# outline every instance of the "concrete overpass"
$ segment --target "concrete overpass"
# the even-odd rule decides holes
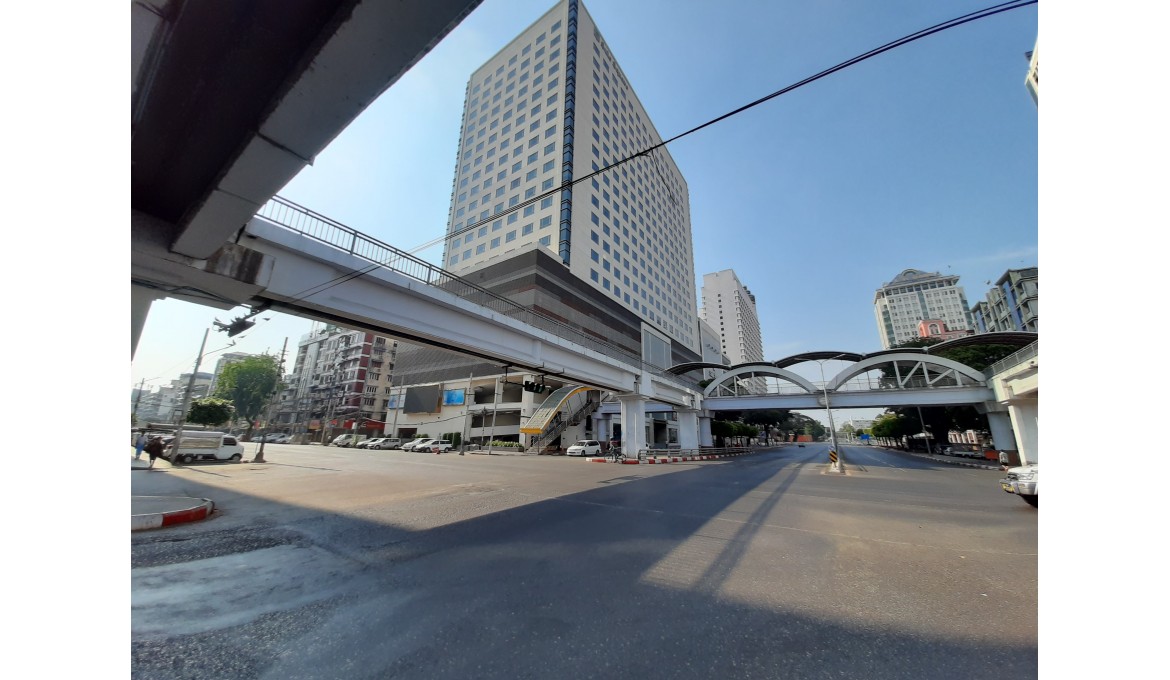
[[[234,235],[281,188],[479,4],[482,0],[297,0],[250,0],[246,2],[200,2],[192,0],[137,0],[132,3],[132,184],[131,229],[132,356],[152,300],[173,296],[224,309],[246,302],[262,289],[275,264],[265,254],[233,242]]]

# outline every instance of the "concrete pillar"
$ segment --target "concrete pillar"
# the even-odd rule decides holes
[[[678,438],[680,449],[686,450],[699,448],[699,424],[698,411],[693,409],[676,409],[678,421],[679,434]]]
[[[132,349],[131,360],[134,357],[139,339],[153,301],[165,297],[156,291],[136,285],[131,284],[131,299]]]
[[[622,451],[626,458],[637,458],[639,450],[647,448],[645,431],[646,427],[645,409],[646,397],[635,394],[619,395],[621,412],[622,434]]]
[[[1015,434],[1015,441],[1022,465],[1038,462],[1038,400],[1018,400],[1009,404],[1010,421]]]
[[[714,447],[714,441],[711,428],[712,418],[710,411],[703,410],[698,416],[699,432],[699,444],[703,447]]]
[[[1010,417],[1009,413],[989,411],[987,415],[992,438],[997,450],[1010,450],[1016,442],[1015,436],[1012,425],[1013,418]]]
[[[597,439],[603,442],[607,442],[611,439],[612,425],[612,415],[609,414],[597,415]]]

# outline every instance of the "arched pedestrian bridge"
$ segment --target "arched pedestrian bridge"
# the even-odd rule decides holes
[[[795,409],[840,408],[882,408],[916,406],[943,406],[994,402],[996,398],[988,376],[983,372],[940,355],[945,350],[969,345],[998,344],[1024,347],[1037,341],[1037,334],[1026,332],[997,332],[959,338],[925,348],[900,348],[864,354],[840,351],[820,351],[797,354],[775,361],[726,365],[717,363],[697,362],[676,365],[668,371],[681,375],[705,369],[721,371],[704,390],[703,407],[709,410]],[[790,367],[804,363],[820,363],[822,372],[826,361],[850,362],[848,366],[836,373],[828,375],[818,384],[792,371]]]

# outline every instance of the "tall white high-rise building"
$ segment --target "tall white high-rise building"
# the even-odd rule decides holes
[[[754,295],[738,278],[733,270],[729,269],[703,275],[702,298],[702,319],[719,334],[722,352],[733,365],[764,360],[762,338]]]
[[[942,320],[951,332],[974,328],[963,288],[958,285],[959,276],[924,272],[908,268],[875,292],[874,304],[875,316],[883,349],[920,337],[918,326],[920,321],[928,319]]]
[[[628,351],[661,369],[702,358],[687,184],[666,148],[634,157],[662,140],[590,15],[578,0],[561,0],[472,74],[467,84],[442,267],[516,303]],[[567,404],[561,428],[537,435],[520,429],[545,398],[564,384],[555,376],[502,370],[498,364],[404,343],[399,346],[395,368],[397,393],[386,419],[396,436],[441,435],[466,422],[466,436],[475,442],[504,441],[554,448],[580,438],[602,438],[614,434],[609,417],[598,422]],[[678,443],[678,421],[664,412],[646,420],[644,437],[633,437],[654,446]],[[521,390],[516,384],[536,381],[549,389],[541,394]]]
[[[542,258],[522,257],[540,250],[574,278],[600,294],[579,294],[534,283],[554,304],[533,304],[609,339],[613,339],[645,357],[669,366],[681,351],[698,355],[700,348],[687,184],[665,147],[589,178],[592,173],[663,141],[585,7],[576,0],[562,0],[474,72],[468,82],[443,262],[443,267],[461,276],[487,271],[475,281],[490,287],[509,271],[527,266],[548,269]],[[574,298],[589,298],[590,313],[582,313]],[[570,187],[559,189],[569,181],[586,178]],[[513,261],[516,267],[495,267]]]

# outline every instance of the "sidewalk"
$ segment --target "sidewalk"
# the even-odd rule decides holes
[[[215,503],[209,499],[180,496],[161,496],[131,495],[131,531],[147,530],[206,519],[214,511]],[[149,457],[145,455],[140,459],[131,458],[132,474],[152,474],[171,469],[171,465],[161,458],[157,459],[153,469],[149,469]]]
[[[979,469],[994,470],[998,471],[1002,469],[998,462],[987,459],[982,459],[962,458],[940,454],[928,454],[920,452],[903,451],[898,449],[893,449],[886,447],[878,447],[886,450],[901,453],[946,464]]]

